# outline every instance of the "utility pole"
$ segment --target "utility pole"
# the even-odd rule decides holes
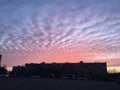
[[[2,55],[0,55],[0,66],[1,68],[1,63]]]

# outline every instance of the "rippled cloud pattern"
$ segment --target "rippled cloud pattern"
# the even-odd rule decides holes
[[[120,0],[0,0],[0,54],[3,54],[3,63],[11,66],[21,64],[33,62],[38,63],[43,61],[48,62],[78,62],[82,60],[86,62],[107,62],[109,66],[116,66],[120,65],[120,4],[119,6]]]

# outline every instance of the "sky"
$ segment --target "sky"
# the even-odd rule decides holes
[[[0,54],[2,54],[2,64],[6,64],[8,66],[24,65],[26,63],[38,63],[45,62],[49,63],[54,62],[81,62],[79,61],[88,62],[107,62],[108,67],[112,66],[117,67],[115,66],[120,66],[120,4],[120,0],[0,0]]]

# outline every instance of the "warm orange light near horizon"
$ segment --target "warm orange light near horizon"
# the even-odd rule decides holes
[[[107,67],[107,71],[110,73],[120,73],[120,66],[109,66],[111,67]]]

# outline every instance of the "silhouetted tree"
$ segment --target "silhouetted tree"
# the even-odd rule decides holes
[[[0,67],[0,75],[6,75],[7,73],[7,71],[5,67]]]

